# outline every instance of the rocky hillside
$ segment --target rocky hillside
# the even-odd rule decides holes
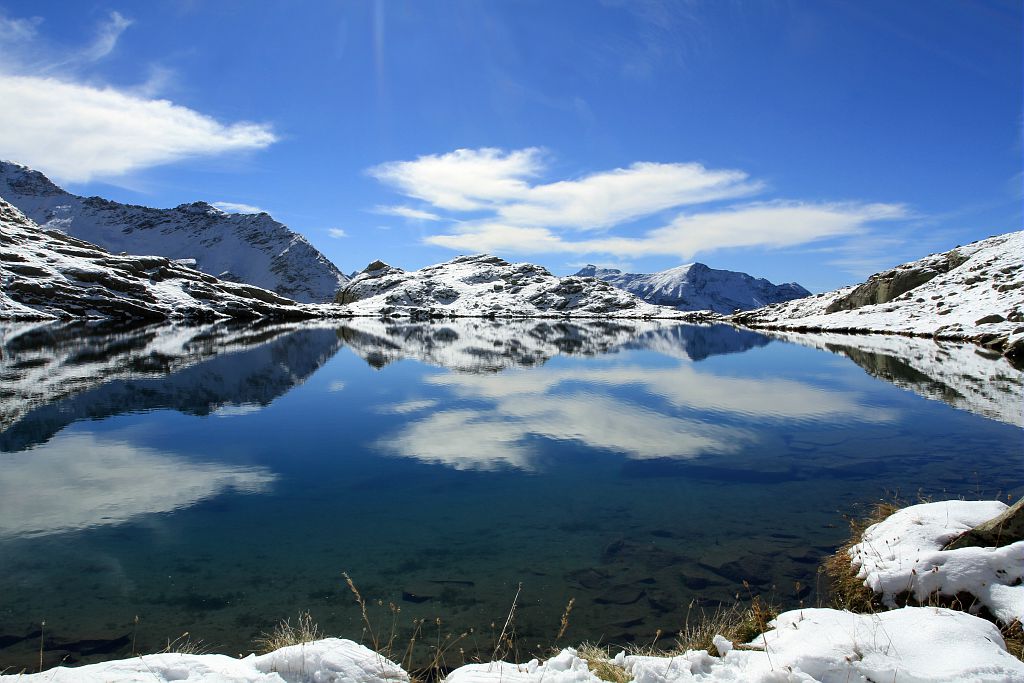
[[[0,162],[0,195],[44,228],[57,228],[74,237],[100,246],[114,253],[153,254],[173,259],[194,259],[197,270],[221,279],[255,285],[299,302],[330,302],[347,279],[330,261],[306,240],[266,214],[228,214],[204,202],[186,204],[170,209],[159,209],[123,204],[95,197],[85,198],[66,192],[40,173],[13,162]]]
[[[250,285],[222,281],[167,257],[115,255],[95,245],[67,235],[56,229],[39,227],[9,203],[0,198],[0,319],[17,320],[100,318],[127,320],[211,320],[219,318],[256,319],[303,319],[318,315],[316,306],[298,304],[273,292]]]
[[[1019,231],[993,237],[920,259],[874,275],[863,284],[731,316],[732,321],[751,327],[801,331],[874,332],[969,340],[1002,352],[1018,361],[1024,358],[1024,232]]]
[[[493,255],[460,256],[451,261],[408,272],[379,261],[374,262],[350,281],[338,294],[337,303],[345,304],[353,314],[422,318],[451,316],[488,317],[680,317],[677,311],[645,303],[634,296],[593,277],[556,277],[542,267],[527,263],[511,264]]]
[[[693,263],[651,274],[624,273],[616,269],[607,269],[589,265],[577,272],[577,276],[595,277],[633,294],[651,304],[666,306],[685,311],[709,310],[723,314],[730,314],[737,310],[747,310],[809,296],[810,292],[796,283],[774,284],[763,278],[755,278],[745,273],[711,268],[701,263]]]

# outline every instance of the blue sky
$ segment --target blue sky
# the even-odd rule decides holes
[[[261,208],[307,237],[347,273],[377,258],[411,269],[477,250],[542,264],[562,275],[590,262],[646,273],[694,260],[822,290],[861,280],[881,268],[993,234],[1021,229],[1022,5],[1015,0],[679,2],[640,1],[246,2],[236,1],[0,2],[0,156],[34,166],[76,193],[162,207],[198,200]]]

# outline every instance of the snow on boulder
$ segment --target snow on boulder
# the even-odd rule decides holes
[[[858,614],[830,609],[820,608],[785,612],[772,623],[773,629],[755,639],[743,649],[732,649],[719,659],[703,651],[689,651],[674,657],[627,656],[623,652],[611,662],[622,667],[636,683],[795,683],[799,682],[840,683],[854,682],[929,683],[960,681],[1012,683],[1024,681],[1024,664],[1008,653],[997,628],[987,621],[962,612],[940,608],[907,608],[876,614]]]
[[[268,674],[255,668],[250,661],[237,659],[226,655],[207,654],[203,655],[172,653],[161,653],[76,667],[59,667],[35,674],[0,675],[0,681],[32,683],[104,683],[115,681],[126,683],[210,682],[215,681],[222,683],[282,683],[287,680],[275,673]]]
[[[444,683],[600,683],[600,679],[590,672],[587,663],[577,656],[577,652],[571,648],[567,648],[542,664],[536,658],[524,664],[516,664],[505,662],[496,662],[465,665],[455,670],[447,676]]]
[[[285,647],[258,657],[251,656],[242,661],[249,662],[258,670],[267,674],[276,674],[289,682],[306,682],[327,683],[336,681],[340,683],[405,683],[409,681],[409,675],[398,665],[374,651],[352,641],[335,638],[330,638],[313,642]]]
[[[681,317],[679,312],[663,307],[651,305],[598,279],[570,276],[559,279],[541,266],[528,263],[513,264],[489,255],[462,256],[447,262],[408,272],[379,261],[372,263],[339,291],[335,302],[346,305],[353,315],[376,315],[417,318],[444,317],[590,317],[666,318]]]
[[[250,655],[242,659],[216,654],[191,654],[167,653],[148,655],[72,668],[59,667],[37,674],[0,675],[0,681],[23,681],[27,683],[100,683],[110,681],[148,683],[162,683],[171,681],[233,683],[408,683],[409,675],[396,664],[373,651],[350,640],[331,638],[282,648],[262,656]]]
[[[949,597],[964,593],[972,595],[998,619],[1005,624],[1024,617],[1024,540],[997,548],[971,547],[943,550],[946,544],[964,532],[1001,514],[1008,506],[998,501],[963,501],[953,500],[908,506],[867,529],[860,542],[850,549],[851,563],[858,571],[857,576],[889,606],[896,606],[896,596],[907,593],[921,603],[934,593]]]

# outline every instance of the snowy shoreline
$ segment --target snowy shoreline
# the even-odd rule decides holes
[[[866,529],[849,551],[850,564],[864,584],[880,596],[888,611],[858,613],[828,608],[803,608],[782,612],[748,643],[734,643],[719,634],[713,638],[714,650],[690,649],[653,654],[594,655],[568,647],[542,661],[536,658],[524,663],[497,661],[460,665],[445,676],[446,683],[595,683],[608,679],[641,683],[816,683],[887,681],[894,683],[938,683],[948,681],[1024,683],[1024,663],[1008,652],[997,624],[964,611],[932,606],[898,606],[896,597],[908,595],[919,603],[932,597],[970,595],[978,598],[1000,624],[1009,624],[1024,618],[1024,540],[993,548],[967,547],[944,551],[947,541],[1008,509],[1002,502],[954,500],[908,506]],[[308,682],[405,683],[415,680],[407,670],[379,653],[350,640],[328,638],[282,647],[267,654],[235,658],[218,654],[159,653],[72,668],[60,667],[34,674],[0,675],[0,681],[75,683],[86,681],[220,681],[224,683],[304,683]]]

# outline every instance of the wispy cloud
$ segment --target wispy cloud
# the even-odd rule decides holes
[[[154,71],[154,78],[137,89],[98,85],[99,78],[85,72],[116,50],[119,39],[133,21],[114,11],[97,28],[90,42],[82,48],[61,48],[48,45],[39,35],[39,19],[13,19],[0,15],[0,38],[6,48],[0,56],[0,144],[5,156],[42,170],[59,181],[84,182],[97,178],[112,179],[137,170],[190,157],[218,155],[263,149],[278,139],[268,124],[247,122],[223,123],[203,113],[154,96],[154,83],[168,79],[166,71]]]
[[[133,22],[114,10],[109,16],[108,20],[101,24],[93,40],[77,57],[87,61],[98,61],[113,52],[121,35]]]
[[[635,162],[629,166],[553,182],[536,182],[545,168],[543,152],[538,147],[508,152],[489,148],[477,150],[460,149],[446,154],[422,156],[413,160],[384,163],[369,170],[370,174],[404,194],[429,203],[450,225],[447,231],[426,236],[424,242],[461,251],[517,253],[611,254],[622,259],[666,254],[689,260],[697,253],[725,248],[748,247],[780,248],[862,232],[871,222],[900,218],[908,215],[902,205],[860,202],[752,201],[721,207],[682,212],[666,220],[661,217],[664,212],[749,196],[764,191],[766,186],[738,169],[710,169],[698,163]],[[638,231],[634,223],[645,218],[657,226]]]
[[[329,228],[328,231],[329,236],[333,238],[338,238],[338,239],[347,237],[348,235],[344,229],[338,228]]]
[[[267,213],[265,210],[257,206],[241,203],[218,201],[210,204],[219,209],[228,213],[254,214],[263,213]]]
[[[430,221],[436,221],[441,220],[441,217],[435,213],[406,206],[376,206],[373,211],[378,214],[401,217],[413,220]]]

